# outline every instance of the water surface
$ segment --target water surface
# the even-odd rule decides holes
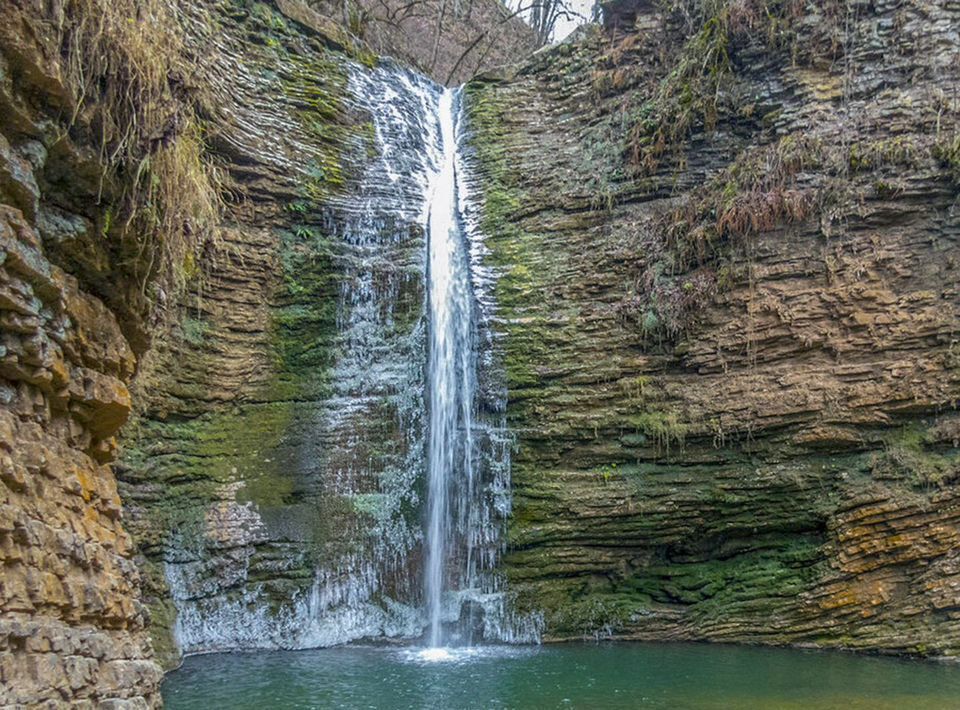
[[[163,686],[163,697],[169,710],[232,708],[438,708],[659,708],[896,709],[960,708],[960,666],[838,653],[694,644],[611,644],[534,647],[484,647],[447,653],[402,647],[351,646],[311,651],[217,654],[187,658],[181,669],[169,675]]]

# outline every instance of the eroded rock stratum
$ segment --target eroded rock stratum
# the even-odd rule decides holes
[[[955,657],[960,647],[960,512],[958,490],[960,367],[958,66],[960,11],[954,2],[749,2],[614,3],[606,27],[467,85],[464,95],[487,252],[475,255],[490,271],[493,352],[483,362],[484,392],[506,390],[513,451],[513,511],[503,569],[517,613],[541,619],[546,640],[603,637],[791,643]],[[303,634],[303,613],[368,590],[363,559],[396,560],[378,572],[374,611],[334,625],[352,636],[409,631],[384,598],[417,598],[423,329],[422,231],[383,216],[377,244],[350,240],[358,182],[377,157],[375,101],[355,100],[377,60],[333,25],[289,0],[182,4],[183,52],[195,69],[162,85],[160,131],[143,136],[145,156],[170,148],[190,124],[225,197],[214,238],[177,255],[180,289],[163,288],[139,241],[118,238],[124,171],[106,177],[97,113],[67,80],[59,26],[40,2],[5,0],[0,39],[0,625],[0,704],[85,703],[156,705],[162,665],[175,664],[177,611],[190,650],[329,641],[333,636]],[[363,303],[365,318],[350,320],[343,304]],[[383,256],[358,271],[363,248]],[[366,322],[391,324],[371,339]]]
[[[329,375],[336,338],[337,297],[351,273],[349,253],[330,244],[335,224],[319,207],[336,199],[375,156],[373,116],[346,91],[351,75],[375,72],[376,58],[325,19],[293,3],[69,3],[57,8],[9,1],[3,5],[0,183],[3,208],[0,372],[3,490],[0,703],[110,702],[138,706],[158,704],[161,668],[178,660],[172,634],[176,613],[167,578],[181,582],[176,602],[186,614],[207,600],[226,620],[188,649],[244,646],[263,628],[233,622],[229,601],[244,597],[247,581],[269,591],[245,606],[271,620],[279,635],[291,629],[277,621],[292,602],[306,603],[318,555],[345,555],[372,532],[358,527],[361,512],[313,478],[296,478],[297,463],[353,455],[345,439],[379,447],[377,459],[387,468],[408,443],[400,434],[380,441],[396,418],[389,402],[373,396],[334,415],[316,409],[338,392]],[[384,258],[380,288],[399,348],[417,346],[421,283],[404,258],[422,245],[422,233],[409,229]],[[350,410],[373,408],[374,442],[349,423]],[[399,546],[407,545],[401,511],[387,520]],[[70,62],[84,60],[90,83],[83,87]],[[323,435],[331,418],[349,430]],[[363,372],[371,388],[383,379]]]
[[[116,456],[116,434],[129,415],[132,400],[128,388],[136,367],[136,354],[118,320],[137,308],[139,294],[116,267],[111,308],[105,302],[103,285],[116,261],[99,237],[97,198],[102,172],[97,152],[64,134],[61,117],[70,113],[75,97],[65,83],[56,56],[55,31],[41,22],[32,5],[4,2],[0,44],[0,422],[0,705],[21,707],[72,702],[138,707],[159,703],[160,667],[155,663],[145,627],[148,618],[141,604],[133,542],[122,524],[121,503],[111,465]]]
[[[509,386],[508,423],[517,440],[513,463],[514,510],[505,569],[520,608],[543,610],[547,638],[603,637],[743,641],[954,655],[960,650],[960,510],[957,505],[960,374],[957,51],[958,8],[953,3],[638,3],[618,4],[619,26],[550,50],[517,71],[489,75],[468,85],[476,162],[483,174],[488,263],[497,270],[498,348]]]

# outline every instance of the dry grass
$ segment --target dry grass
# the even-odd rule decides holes
[[[811,199],[805,192],[798,190],[780,190],[774,191],[738,195],[719,217],[716,224],[717,233],[745,236],[771,230],[783,222],[800,222],[808,215]]]
[[[626,251],[638,252],[637,279],[633,295],[624,299],[620,308],[623,316],[637,321],[643,333],[661,340],[675,338],[695,323],[705,302],[709,301],[729,276],[729,256],[731,249],[743,247],[751,236],[772,230],[786,224],[804,222],[821,206],[819,190],[798,180],[801,173],[818,169],[830,159],[830,152],[821,140],[801,134],[791,134],[772,144],[745,152],[693,195],[636,230],[643,243],[624,246]]]
[[[815,168],[823,163],[827,151],[821,141],[801,134],[790,134],[776,143],[742,155],[706,185],[698,198],[688,200],[679,208],[666,214],[661,223],[669,245],[679,257],[678,264],[683,268],[704,264],[713,257],[720,244],[774,229],[780,224],[802,222],[817,205],[818,197],[815,191],[799,188],[796,180],[798,173]]]
[[[772,49],[782,49],[793,35],[791,28],[802,16],[805,3],[801,0],[674,0],[665,4],[664,10],[673,25],[680,24],[687,38],[672,62],[672,70],[661,79],[650,100],[641,110],[629,137],[631,162],[644,174],[655,173],[665,153],[682,151],[687,138],[699,129],[712,134],[724,111],[723,100],[737,74],[733,55],[735,47],[759,38]]]
[[[960,133],[954,132],[954,135],[949,135],[939,138],[932,148],[932,154],[941,166],[949,171],[955,183],[960,184]]]
[[[133,259],[126,265],[145,291],[150,284],[177,289],[198,272],[197,260],[209,244],[217,241],[222,203],[222,176],[206,153],[201,124],[194,110],[195,89],[190,89],[192,69],[185,56],[178,14],[179,0],[67,0],[51,9],[59,35],[65,79],[78,98],[72,124],[87,127],[102,156],[105,188],[102,192],[105,236],[118,239]]]
[[[209,163],[205,154],[201,128],[194,118],[183,128],[176,139],[147,155],[140,163],[140,173],[134,181],[132,219],[126,231],[135,230],[139,254],[138,262],[145,265],[143,272],[147,276],[154,275],[172,282],[176,289],[182,288],[188,279],[200,276],[203,272],[199,259],[219,245],[219,227],[222,210],[222,181],[219,171]]]

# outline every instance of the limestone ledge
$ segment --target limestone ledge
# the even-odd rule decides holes
[[[0,587],[0,704],[56,705],[73,699],[92,706],[141,707],[157,703],[160,669],[152,660],[130,537],[123,528],[121,504],[110,465],[116,451],[114,435],[127,419],[132,402],[126,385],[133,373],[135,358],[113,315],[100,300],[81,290],[77,280],[49,261],[38,232],[20,210],[7,205],[0,206],[0,401],[0,480],[3,484],[0,505],[0,555],[4,567]]]

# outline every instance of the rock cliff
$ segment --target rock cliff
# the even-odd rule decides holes
[[[0,386],[0,705],[7,707],[61,706],[70,700],[87,707],[145,707],[159,702],[160,667],[155,663],[145,627],[148,618],[141,604],[133,541],[122,523],[122,506],[111,466],[116,456],[116,435],[133,406],[128,388],[135,371],[137,332],[122,323],[141,310],[143,299],[129,270],[121,266],[119,249],[109,249],[98,199],[109,190],[101,158],[85,134],[90,124],[77,108],[78,95],[59,62],[60,34],[37,3],[4,2],[0,44]],[[70,132],[64,118],[74,116]],[[113,278],[109,295],[104,285]]]
[[[440,87],[389,60],[382,60],[330,18],[295,0],[194,3],[76,0],[56,6],[10,0],[4,4],[2,165],[3,237],[3,442],[4,460],[3,702],[119,701],[156,704],[159,666],[172,667],[184,651],[323,645],[368,636],[417,633],[418,619],[424,344],[424,173],[429,168],[432,103]],[[445,37],[441,47],[446,64],[464,38]],[[497,28],[522,44],[519,29]]]
[[[239,198],[225,212],[220,249],[204,266],[204,278],[182,299],[170,328],[145,359],[134,390],[139,415],[123,434],[124,455],[117,470],[130,528],[141,553],[158,657],[168,666],[182,653],[241,648],[311,647],[407,630],[410,612],[396,600],[420,593],[413,552],[419,542],[417,463],[422,455],[423,271],[424,236],[417,221],[423,208],[418,179],[426,151],[422,124],[393,120],[421,113],[417,86],[432,93],[433,85],[340,39],[321,17],[282,1],[275,6],[228,3],[203,20],[204,33],[190,38],[198,56],[205,56],[199,80],[208,86],[216,131],[209,138]],[[380,141],[388,139],[406,151],[385,157]]]
[[[482,335],[494,343],[481,365],[481,406],[497,413],[504,388],[513,439],[513,511],[503,566],[516,618],[541,619],[546,640],[605,637],[800,644],[936,656],[960,653],[960,236],[959,9],[955,2],[771,1],[647,2],[609,2],[606,22],[515,67],[476,78],[463,91],[472,165],[483,202],[472,256],[482,271]],[[291,0],[197,3],[3,0],[0,51],[0,704],[155,706],[162,671],[186,651],[308,645],[417,631],[418,594],[423,439],[424,235],[419,227],[427,128],[420,100],[436,88],[371,52],[328,19]],[[104,60],[78,73],[83,43]],[[404,151],[383,155],[383,132]],[[91,12],[106,6],[120,12],[91,22]]]
[[[406,555],[417,542],[415,486],[402,477],[404,457],[421,455],[422,436],[412,398],[420,392],[423,234],[399,214],[359,236],[356,219],[376,220],[363,202],[400,200],[419,215],[417,172],[422,127],[411,122],[410,135],[392,136],[409,150],[408,176],[359,192],[358,180],[378,159],[377,133],[382,116],[417,115],[415,75],[378,59],[336,25],[298,3],[70,3],[58,8],[13,0],[4,4],[2,87],[2,357],[3,577],[0,597],[3,689],[0,704],[81,701],[155,705],[161,672],[180,657],[171,633],[178,623],[185,650],[327,643],[327,637],[296,641],[298,613],[369,595],[370,571],[359,564],[374,552],[393,561],[377,590],[409,585]],[[328,618],[329,633],[376,634],[382,607],[365,616]],[[376,74],[396,78],[397,92],[382,97],[361,84]],[[380,478],[393,475],[398,494],[381,498]],[[364,271],[360,255],[379,250],[379,259]],[[371,319],[387,324],[379,338],[368,333]]]
[[[960,415],[960,307],[957,98],[960,12],[954,2],[749,2],[615,3],[607,27],[543,52],[518,70],[488,75],[467,85],[474,157],[483,184],[487,264],[497,272],[497,354],[507,374],[509,425],[517,440],[513,461],[513,516],[504,566],[519,609],[543,612],[546,638],[698,639],[821,646],[948,656],[960,653]]]

